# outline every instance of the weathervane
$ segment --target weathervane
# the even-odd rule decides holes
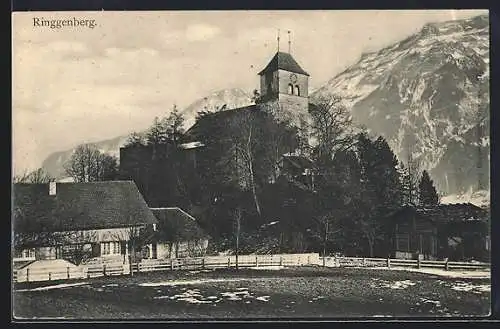
[[[277,50],[279,53],[280,39],[280,29],[278,29],[277,34]]]
[[[288,35],[288,51],[291,55],[291,40],[290,35],[291,31],[289,30],[287,31]]]

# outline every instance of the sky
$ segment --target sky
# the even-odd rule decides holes
[[[163,11],[141,12],[18,12],[13,14],[12,24],[13,36],[13,89],[12,119],[13,135],[13,168],[15,174],[40,167],[44,159],[53,152],[69,149],[81,143],[109,139],[148,127],[155,116],[163,117],[176,104],[180,109],[215,91],[230,88],[240,88],[251,93],[259,84],[257,73],[268,63],[277,49],[277,29],[281,31],[280,49],[288,51],[288,39],[286,31],[291,30],[291,54],[310,75],[310,88],[314,90],[357,61],[363,52],[375,51],[400,40],[420,30],[425,23],[464,18],[486,13],[483,11],[459,10],[409,11],[210,11],[175,12]],[[96,27],[69,27],[53,28],[35,25],[35,20],[70,19],[95,19]]]

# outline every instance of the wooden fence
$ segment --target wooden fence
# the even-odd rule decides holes
[[[490,270],[490,263],[472,262],[455,262],[447,261],[417,260],[398,259],[388,258],[387,259],[381,258],[367,258],[345,257],[321,257],[321,263],[328,267],[383,267],[426,268],[437,268],[447,270]]]
[[[132,264],[120,262],[116,262],[100,264],[83,265],[74,269],[44,268],[40,268],[35,271],[26,268],[14,271],[13,276],[14,282],[28,282],[54,280],[77,279],[130,274],[131,269],[133,273],[142,272],[160,271],[177,270],[195,270],[225,268],[235,268],[237,264],[238,268],[248,268],[270,266],[291,266],[314,265],[319,264],[319,254],[312,253],[310,254],[292,254],[270,255],[242,255],[238,256],[238,262],[236,263],[236,256],[209,256],[202,258],[187,258],[152,260],[143,260],[142,262]]]
[[[94,264],[72,268],[39,268],[35,270],[28,267],[13,272],[13,282],[26,282],[56,280],[77,279],[130,274],[131,269],[133,273],[144,272],[178,270],[198,270],[236,267],[236,256],[208,256],[201,258],[189,258],[144,260],[139,263],[130,264],[121,262],[115,262],[100,264]],[[304,254],[256,255],[238,255],[238,268],[253,268],[273,266],[286,266],[323,265],[327,267],[374,267],[417,268],[436,268],[448,270],[490,270],[490,263],[468,262],[454,262],[442,261],[369,258],[341,257],[321,257],[316,253]]]
[[[14,282],[25,282],[58,280],[79,279],[83,277],[82,268],[78,267],[68,267],[64,268],[60,267],[56,268],[36,268],[34,269],[28,267],[13,271],[13,278]]]

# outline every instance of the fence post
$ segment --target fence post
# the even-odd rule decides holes
[[[308,255],[307,258],[307,263],[309,266],[310,262],[310,255]]]
[[[103,264],[103,275],[106,276],[106,264]]]
[[[70,279],[70,270],[68,265],[67,270],[67,278]]]
[[[173,259],[171,257],[170,260],[170,267],[173,272],[174,267],[173,263]]]
[[[48,280],[51,281],[51,272],[49,272],[48,275]]]
[[[283,262],[283,258],[281,255],[280,258],[279,266],[282,266]]]
[[[27,268],[26,271],[26,282],[29,282],[29,268]]]
[[[366,260],[363,256],[362,261],[362,266],[365,267],[366,265]]]
[[[202,258],[202,269],[205,269],[205,258]]]
[[[258,267],[258,256],[255,256],[255,266]]]
[[[387,267],[390,268],[391,264],[390,263],[390,259],[388,256],[387,261]]]
[[[230,257],[228,257],[227,267],[230,268]]]
[[[419,256],[417,259],[417,268],[420,269],[421,267],[421,261]]]
[[[445,264],[445,270],[448,271],[449,270],[449,266],[448,259],[446,259]]]

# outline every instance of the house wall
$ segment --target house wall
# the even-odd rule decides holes
[[[170,254],[170,247],[168,243],[157,243],[157,259],[163,259],[170,258],[171,255],[172,258],[180,257],[178,258],[191,257],[195,257],[204,255],[208,247],[208,239],[203,239],[196,241],[184,241],[172,244],[172,253]]]
[[[432,223],[425,219],[414,216],[410,216],[397,222],[395,229],[394,252],[396,258],[411,258],[413,254],[423,254],[426,259],[435,259],[438,255],[438,239],[437,228]]]
[[[35,260],[71,259],[71,245],[83,244],[83,251],[87,252],[90,257],[104,257],[120,255],[128,255],[128,247],[126,242],[130,237],[130,228],[114,228],[110,229],[84,230],[79,231],[57,232],[54,234],[65,239],[66,244],[59,246],[40,246],[35,248]],[[115,247],[113,252],[106,253],[107,248],[103,245],[110,242],[120,242],[118,253]]]

